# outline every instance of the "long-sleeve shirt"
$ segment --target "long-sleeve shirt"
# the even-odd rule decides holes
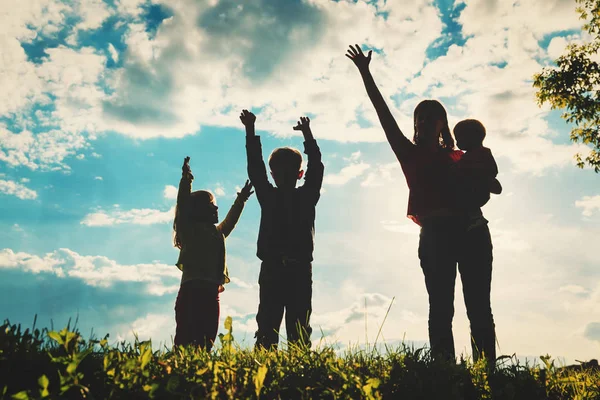
[[[451,183],[448,178],[448,173],[452,164],[461,158],[462,152],[457,150],[429,149],[423,146],[417,146],[400,133],[400,137],[392,148],[401,164],[409,189],[407,216],[420,226],[424,219],[437,215],[453,214],[455,204],[453,200]]]
[[[320,191],[323,179],[324,169],[319,148],[315,140],[304,141],[305,153],[308,159],[305,182],[302,186],[291,189],[283,189],[275,187],[269,182],[262,154],[262,148],[259,136],[247,136],[246,143],[248,167],[248,175],[254,187],[261,209],[261,216],[257,248],[257,256],[264,261],[286,257],[300,261],[311,262],[313,258],[315,225],[316,205],[320,197]]]
[[[191,178],[184,176],[180,182],[177,203],[179,215],[177,227],[177,231],[182,245],[176,266],[183,272],[181,283],[197,279],[207,281],[218,285],[230,282],[226,260],[225,238],[232,232],[240,217],[244,207],[246,199],[244,195],[238,195],[224,220],[218,225],[194,220],[193,215],[191,196]]]

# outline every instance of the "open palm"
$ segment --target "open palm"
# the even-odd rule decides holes
[[[358,44],[354,46],[350,45],[345,56],[352,60],[359,70],[364,70],[368,69],[371,60],[372,50],[369,50],[368,54],[366,57]]]

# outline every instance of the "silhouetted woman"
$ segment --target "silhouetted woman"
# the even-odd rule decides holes
[[[483,352],[492,364],[495,360],[495,331],[490,302],[492,259],[492,245],[487,225],[467,232],[467,218],[456,205],[455,196],[449,183],[450,165],[460,159],[462,152],[454,149],[454,141],[449,130],[446,111],[440,103],[434,100],[425,100],[418,104],[414,111],[414,136],[412,142],[401,132],[384,99],[376,85],[369,69],[372,51],[366,57],[357,44],[349,48],[347,55],[359,69],[369,97],[374,106],[389,143],[400,163],[409,187],[408,217],[421,227],[418,253],[429,297],[429,334],[431,350],[434,357],[455,360],[455,353],[452,328],[454,293],[457,263],[460,271],[466,308],[471,325],[473,356],[476,361]]]

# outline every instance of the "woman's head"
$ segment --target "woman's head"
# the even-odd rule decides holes
[[[187,215],[182,215],[179,209],[179,205],[176,206],[175,213],[175,217],[173,225],[174,235],[174,243],[175,247],[181,248],[181,237],[177,229],[178,225],[180,226],[181,222],[181,218],[186,218],[195,221],[213,224],[218,223],[218,208],[215,197],[211,192],[203,190],[191,192],[189,202],[189,210]]]
[[[424,100],[418,104],[414,111],[414,135],[413,140],[416,145],[423,146],[437,146],[444,149],[450,150],[454,148],[454,141],[449,129],[446,111],[440,102],[433,100]]]

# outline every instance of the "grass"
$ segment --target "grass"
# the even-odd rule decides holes
[[[68,326],[60,331],[30,330],[6,321],[0,328],[0,399],[132,399],[145,398],[168,399],[467,399],[600,399],[600,373],[598,369],[560,368],[547,356],[541,357],[542,365],[521,365],[515,357],[500,357],[496,373],[488,374],[483,362],[475,364],[463,359],[455,365],[433,361],[426,349],[415,349],[402,346],[384,351],[351,349],[341,354],[332,347],[319,345],[314,350],[293,346],[277,351],[256,351],[239,348],[233,340],[231,318],[225,320],[228,333],[221,336],[219,346],[210,353],[192,347],[154,350],[150,341],[121,342],[114,346],[108,345],[108,337],[85,340],[76,329]]]

